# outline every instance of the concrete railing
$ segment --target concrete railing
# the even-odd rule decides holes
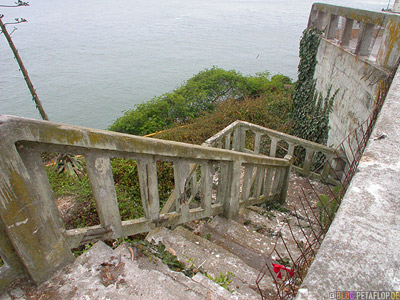
[[[313,26],[323,31],[325,39],[360,57],[381,67],[388,70],[394,70],[400,49],[400,16],[395,14],[368,11],[345,7],[331,5],[319,3],[315,3],[312,7],[308,26]]]
[[[271,157],[275,157],[279,155],[283,157],[287,155],[294,157],[294,161],[298,161],[297,165],[292,166],[293,170],[305,176],[309,176],[326,182],[335,184],[342,179],[341,177],[348,164],[347,160],[343,152],[326,146],[283,133],[257,125],[242,121],[236,121],[206,141],[203,145],[205,145],[247,153],[258,154],[263,154]],[[325,164],[322,170],[317,168]],[[324,164],[326,160],[329,163]],[[245,148],[250,146],[251,149]],[[296,157],[298,155],[303,157]]]
[[[235,218],[240,206],[254,204],[273,196],[284,198],[286,194],[291,164],[291,158],[272,158],[260,155],[154,139],[85,128],[8,116],[0,116],[0,255],[5,263],[0,269],[0,288],[4,287],[17,277],[26,276],[37,283],[45,280],[55,271],[74,260],[70,250],[87,242],[103,239],[114,239],[149,231],[158,226],[177,225],[196,219],[222,214],[229,218]],[[42,152],[57,152],[83,156],[90,181],[93,195],[101,225],[66,230],[58,211],[41,156]],[[138,219],[121,221],[110,160],[112,158],[122,158],[133,159],[137,162],[140,188],[144,216]],[[165,213],[160,208],[156,161],[166,161],[173,164],[175,188],[173,209]],[[190,204],[195,194],[199,197],[199,206],[191,208]],[[255,172],[259,175],[255,184],[249,181]],[[191,168],[197,170],[189,176]]]

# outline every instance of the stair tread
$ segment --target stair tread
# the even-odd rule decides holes
[[[171,278],[175,281],[177,281],[184,285],[189,289],[202,296],[206,299],[215,300],[225,300],[233,299],[230,292],[220,286],[200,273],[197,274],[192,278],[188,277],[182,273],[173,271],[158,258],[154,257],[150,260],[145,256],[138,256],[134,258],[140,269],[150,270],[154,270],[158,271]],[[118,255],[120,254],[127,259],[131,259],[131,254],[127,247],[130,247],[126,244],[123,244],[113,251]],[[199,277],[204,277],[200,281]],[[193,279],[196,277],[196,280]]]
[[[296,260],[301,254],[299,247],[292,237],[295,237],[296,241],[304,245],[308,242],[304,235],[312,236],[312,230],[310,227],[308,222],[300,219],[297,223],[296,217],[288,213],[276,211],[268,212],[270,215],[266,217],[259,214],[250,209],[243,208],[245,209],[241,209],[240,214],[245,220],[251,222],[246,227],[252,230],[256,227],[265,227],[264,233],[259,233],[264,236],[273,240],[276,245],[276,250],[282,254],[288,255],[286,247],[288,248],[292,257]],[[278,234],[285,240],[285,246],[281,238],[277,239]],[[276,254],[272,253],[272,258],[276,258]],[[290,223],[290,229],[288,223]]]
[[[259,299],[259,294],[254,289],[248,288],[251,284],[255,285],[255,282],[250,282],[256,277],[252,276],[251,278],[245,277],[241,273],[235,272],[235,265],[230,262],[225,260],[221,254],[217,253],[212,255],[194,243],[188,240],[176,232],[163,228],[158,228],[149,233],[148,239],[157,242],[161,241],[165,246],[173,250],[178,258],[185,266],[189,267],[193,265],[198,268],[202,268],[210,275],[214,277],[219,277],[221,273],[225,274],[228,272],[234,273],[233,281],[231,285],[236,292],[241,295],[247,295],[248,299]]]
[[[211,241],[233,253],[241,257],[246,263],[254,268],[261,270],[265,263],[270,262],[270,255],[274,245],[274,240],[266,237],[258,233],[247,228],[241,224],[229,219],[227,219],[217,216],[210,223],[206,223],[199,227],[199,233],[202,235],[209,235]]]
[[[236,255],[224,248],[206,239],[187,230],[180,226],[175,229],[174,231],[187,239],[200,247],[210,255],[216,255],[216,253],[221,257],[223,257],[224,261],[235,267],[235,272],[241,275],[242,280],[246,280],[253,288],[257,288],[255,283],[259,274],[259,271],[245,263],[241,258],[240,255]],[[272,278],[265,276],[259,284],[263,290],[274,290],[274,284]]]
[[[163,273],[156,270],[150,270],[140,269],[136,261],[132,261],[123,256],[119,257],[119,253],[114,251],[102,242],[98,242],[90,249],[73,263],[55,274],[50,280],[45,283],[27,290],[31,297],[43,299],[127,299],[133,300],[146,299],[182,299],[205,300],[204,294],[197,293],[186,285]],[[216,300],[231,299],[210,295],[209,299]]]

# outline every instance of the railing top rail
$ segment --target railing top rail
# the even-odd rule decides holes
[[[381,25],[381,26],[388,22],[388,21],[392,21],[396,23],[400,23],[400,15],[384,12],[380,12],[358,9],[328,4],[322,3],[313,3],[312,10],[322,11],[323,12],[345,17],[365,23]]]
[[[5,148],[22,141],[87,148],[91,148],[108,151],[125,152],[164,157],[175,157],[191,159],[208,160],[217,160],[226,161],[239,160],[244,163],[255,164],[266,164],[274,166],[287,166],[289,163],[284,159],[270,158],[260,155],[241,153],[223,149],[214,148],[171,141],[167,141],[113,132],[63,124],[4,115],[0,115],[0,137],[3,145],[0,148]]]
[[[243,121],[237,120],[236,121],[232,123],[220,131],[216,134],[205,141],[202,145],[208,146],[211,145],[220,138],[221,138],[230,133],[232,133],[235,128]]]
[[[228,133],[233,131],[236,127],[240,126],[250,130],[264,134],[281,139],[294,144],[319,151],[329,154],[337,152],[335,149],[313,142],[284,133],[270,129],[244,121],[237,120],[221,131],[212,137],[207,140],[204,144],[211,144]]]

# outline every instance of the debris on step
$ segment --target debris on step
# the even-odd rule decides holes
[[[308,222],[297,218],[291,214],[277,211],[272,211],[274,217],[265,217],[266,214],[271,213],[271,211],[260,210],[260,211],[254,213],[254,206],[249,209],[244,208],[240,210],[240,214],[245,219],[244,223],[246,227],[263,235],[272,240],[274,245],[276,244],[276,250],[280,255],[291,256],[295,261],[301,254],[302,247],[306,246],[307,239],[313,237],[313,231]],[[271,253],[271,258],[277,259],[276,253]]]
[[[177,281],[184,285],[189,289],[204,297],[204,299],[217,300],[233,300],[231,293],[213,281],[209,279],[200,273],[198,273],[191,278],[181,272],[173,271],[157,257],[149,257],[142,255],[137,255],[134,259],[136,262],[140,269],[149,270],[156,270],[171,278],[172,280]],[[130,249],[134,248],[129,245],[124,243],[119,246],[113,251],[127,259],[131,259]]]
[[[229,272],[233,274],[232,282],[228,287],[233,291],[233,295],[238,295],[248,297],[245,299],[259,299],[259,294],[251,286],[251,284],[254,288],[255,282],[254,278],[259,274],[256,270],[251,277],[247,277],[249,272],[241,273],[236,271],[236,263],[224,258],[220,253],[215,253],[212,255],[200,246],[188,240],[176,232],[168,230],[169,229],[159,227],[149,233],[146,239],[153,240],[157,243],[160,241],[166,246],[174,250],[179,260],[187,267],[193,266],[200,270],[203,270],[213,278],[218,277]]]
[[[217,245],[209,240],[191,232],[180,226],[173,231],[195,244],[199,246],[211,256],[217,255],[224,258],[224,260],[234,266],[235,273],[239,273],[242,279],[249,283],[249,287],[255,290],[259,289],[256,284],[257,278],[259,274],[259,270],[252,267],[247,264],[242,260],[241,256],[236,255],[224,248]],[[274,292],[274,285],[272,279],[273,278],[265,277],[260,281],[259,286],[264,294],[269,294]]]
[[[224,248],[242,259],[248,265],[259,271],[261,271],[266,264],[272,264],[270,255],[274,246],[274,240],[266,238],[262,235],[247,228],[241,224],[234,221],[217,216],[210,222],[199,227],[198,231],[199,235],[208,237],[210,241]]]
[[[98,242],[90,249],[77,259],[74,263],[59,271],[48,281],[36,287],[30,285],[26,282],[21,285],[12,287],[0,299],[68,299],[79,300],[84,299],[115,300],[124,299],[131,300],[154,299],[166,299],[170,300],[181,299],[204,300],[205,296],[188,287],[188,286],[157,270],[152,270],[140,269],[136,261],[131,259],[129,254],[124,255],[118,251],[114,251],[102,242]],[[20,290],[24,291],[22,297],[16,298],[11,296],[16,294]],[[221,300],[226,298],[211,297],[215,295],[210,295],[212,300]]]

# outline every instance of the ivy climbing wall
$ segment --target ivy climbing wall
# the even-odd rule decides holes
[[[293,122],[294,134],[299,137],[321,144],[326,144],[329,130],[329,116],[332,109],[334,99],[336,96],[337,90],[331,95],[332,89],[329,87],[325,95],[323,93],[316,90],[315,70],[317,63],[317,54],[323,33],[317,29],[311,27],[304,30],[300,45],[300,62],[298,68],[298,79],[292,96],[293,102],[292,118]]]

